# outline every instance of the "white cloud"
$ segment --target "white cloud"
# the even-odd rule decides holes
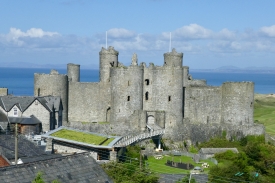
[[[108,37],[115,38],[131,38],[136,36],[136,33],[132,31],[126,29],[120,28],[114,28],[112,29],[111,29],[107,31]]]
[[[9,33],[5,35],[1,35],[2,40],[3,39],[5,39],[6,42],[10,42],[14,44],[16,46],[21,46],[25,45],[24,39],[27,38],[42,38],[45,36],[53,36],[60,35],[56,32],[48,32],[41,30],[43,29],[37,28],[32,28],[24,32],[19,29],[14,28],[10,28],[10,29]],[[20,38],[24,38],[22,39]]]
[[[261,28],[260,31],[262,33],[270,37],[275,37],[275,25],[271,25],[273,26],[266,27],[266,26]]]
[[[216,37],[218,39],[235,39],[236,37],[236,33],[227,29],[223,29],[216,34],[214,32],[215,36],[213,37]]]
[[[269,37],[275,37],[275,33],[274,32],[275,26],[263,27],[258,30],[240,31],[233,31],[226,28],[219,31],[214,31],[196,24],[190,24],[172,31],[172,48],[176,48],[178,52],[192,53],[197,54],[241,54],[253,52],[271,53],[275,51],[275,42]],[[21,53],[25,52],[29,54],[34,53],[55,53],[67,55],[71,54],[80,55],[88,55],[99,51],[102,46],[105,46],[105,32],[100,33],[90,37],[81,37],[77,35],[63,35],[59,33],[51,31],[47,31],[37,28],[32,28],[24,32],[17,28],[10,28],[9,32],[5,34],[0,34],[0,52],[11,53],[18,51]],[[113,28],[108,31],[108,45],[114,46],[116,50],[131,53],[138,51],[143,51],[148,53],[159,52],[167,52],[169,48],[169,43],[170,33],[166,32],[160,33],[156,35],[136,33],[136,32],[122,28]]]
[[[196,24],[191,24],[187,26],[184,26],[172,32],[172,37],[178,39],[182,38],[183,39],[204,39],[211,38],[212,36],[212,31],[201,26]],[[167,32],[162,33],[162,34],[165,39],[169,39],[171,33]]]

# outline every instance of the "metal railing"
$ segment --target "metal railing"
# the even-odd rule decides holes
[[[125,136],[122,138],[115,144],[113,145],[116,147],[124,147],[139,141],[149,138],[160,135],[162,135],[166,132],[165,131],[164,129],[159,129],[161,130],[157,130],[143,133],[136,135],[131,135]]]

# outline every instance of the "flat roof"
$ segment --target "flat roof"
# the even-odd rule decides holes
[[[115,143],[119,141],[122,137],[120,136],[105,135],[93,132],[91,132],[75,129],[63,126],[60,127],[54,130],[50,131],[45,134],[41,135],[42,138],[46,138],[53,139],[55,140],[64,142],[78,145],[83,146],[94,148],[107,149],[112,149]],[[107,145],[98,145],[81,142],[73,140],[71,140],[63,138],[52,136],[52,134],[61,130],[63,130],[63,129],[67,130],[71,130],[76,132],[80,132],[93,135],[100,136],[108,138],[115,138]]]

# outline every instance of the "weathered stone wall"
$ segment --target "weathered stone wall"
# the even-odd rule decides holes
[[[188,85],[191,86],[207,86],[207,84],[206,80],[196,80],[192,79],[194,80],[188,80]]]
[[[153,79],[152,83],[153,91],[152,95],[153,105],[153,109],[148,109],[149,112],[153,110],[158,111],[165,111],[165,125],[167,129],[167,133],[172,127],[176,127],[177,125],[181,124],[183,116],[183,89],[182,85],[183,81],[183,71],[182,67],[175,67],[166,66],[162,67],[156,67],[153,71]]]
[[[88,122],[92,122],[105,121],[104,117],[99,115],[100,107],[101,102],[102,98],[100,96],[100,88],[99,83],[90,83],[74,82],[70,82],[69,85],[69,114],[68,112],[69,120],[71,121]]]
[[[222,108],[221,121],[228,124],[235,125],[243,125],[245,124],[250,125],[254,123],[253,119],[254,105],[254,83],[250,82],[227,82],[222,84]]]
[[[112,105],[111,114],[111,123],[123,122],[128,121],[130,116],[134,113],[135,110],[139,110],[143,109],[143,95],[142,97],[143,91],[143,66],[135,66],[133,65],[127,68],[121,67],[117,67],[111,68],[111,107]]]
[[[189,70],[189,67],[187,66],[183,66],[183,87],[187,87],[188,85]]]
[[[129,121],[130,125],[133,129],[139,129],[141,131],[145,131],[146,127],[146,122],[147,118],[146,111],[142,110],[135,110],[133,114],[129,117]]]
[[[174,133],[173,139],[176,141],[190,140],[194,144],[198,142],[204,142],[210,140],[212,137],[219,136],[221,137],[224,133],[225,131],[226,137],[227,139],[232,140],[239,139],[245,136],[250,135],[261,135],[265,134],[265,128],[264,126],[259,124],[247,125],[240,125],[216,124],[212,123],[208,124],[194,123],[190,122],[188,119],[184,119],[183,122],[184,124],[178,127],[179,128],[174,128],[173,135]],[[166,133],[164,137],[167,136]]]
[[[177,53],[175,49],[173,48],[172,52],[164,53],[164,66],[177,67],[182,67],[183,61],[183,53]]]
[[[68,65],[67,63],[67,73],[69,82],[79,82],[80,80],[80,65],[76,64],[69,63]]]
[[[216,123],[220,123],[221,121],[221,105],[222,101],[221,88],[219,87],[213,87],[207,86],[209,87],[186,87],[185,92],[185,107],[184,105],[185,112],[185,116],[184,117],[195,123],[201,123],[205,124]]]
[[[63,122],[64,122],[68,121],[68,77],[67,75],[59,74],[56,70],[52,70],[50,74],[43,74],[35,73],[34,76],[34,96],[45,96],[49,95],[54,96],[60,96],[62,101],[63,109]]]
[[[0,96],[4,96],[8,95],[8,88],[0,88]]]

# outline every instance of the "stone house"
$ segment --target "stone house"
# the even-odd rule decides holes
[[[200,157],[209,158],[213,157],[216,153],[221,153],[225,152],[229,150],[235,153],[239,153],[237,149],[238,148],[201,148],[199,151],[199,153]]]
[[[57,127],[62,126],[62,112],[63,108],[62,105],[61,98],[56,96],[55,97],[51,96],[31,97],[33,96],[15,96],[8,95],[4,96],[0,96],[0,111],[9,117],[18,118],[34,116],[37,120],[41,121],[42,127],[42,131],[47,131],[55,129]],[[6,128],[7,127],[3,124],[6,122],[2,122],[1,126]]]

